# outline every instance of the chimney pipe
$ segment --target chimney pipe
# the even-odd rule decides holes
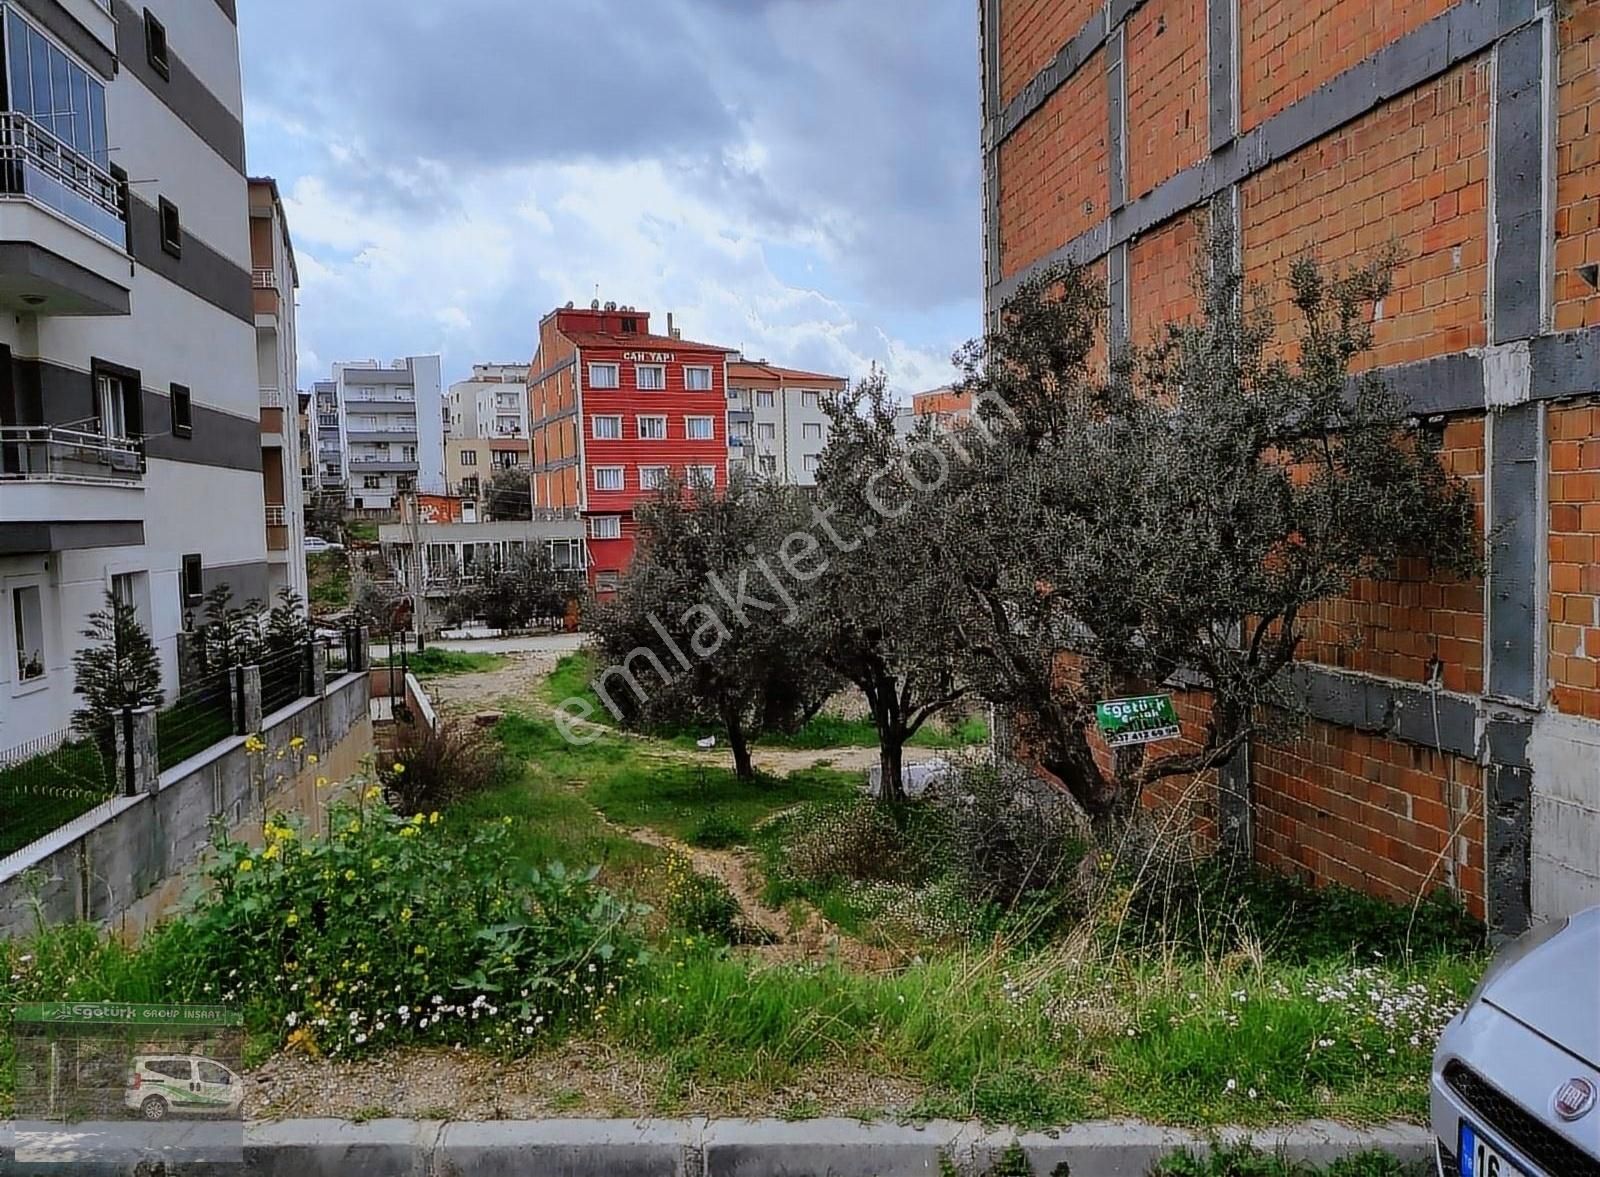
[[[673,337],[674,333],[674,313],[669,311],[666,316],[667,328],[667,333],[668,337]]]

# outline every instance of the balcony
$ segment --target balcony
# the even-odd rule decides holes
[[[260,267],[252,269],[253,307],[258,327],[273,327],[281,311],[281,297],[278,278],[274,270]]]
[[[350,428],[347,434],[347,441],[354,443],[415,443],[418,438],[416,428],[394,429],[364,429]]]
[[[0,112],[0,306],[31,315],[126,315],[130,313],[125,225],[117,184],[107,172],[22,113]]]
[[[348,462],[351,473],[415,473],[418,469],[418,462],[414,459],[409,460],[385,458],[353,458]]]
[[[282,393],[279,389],[271,387],[260,387],[259,392],[259,404],[261,408],[280,409],[284,408],[284,398]]]
[[[144,453],[141,441],[111,437],[69,426],[2,426],[0,436],[0,554],[142,544],[144,509]]]

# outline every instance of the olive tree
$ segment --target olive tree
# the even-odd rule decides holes
[[[1167,325],[1154,345],[1114,355],[1107,374],[1091,362],[1102,321],[1101,284],[1081,266],[1054,266],[1021,285],[992,332],[960,353],[964,388],[976,398],[977,422],[954,438],[972,458],[956,465],[927,525],[945,538],[930,546],[961,600],[962,672],[975,691],[1012,714],[1030,759],[1056,779],[1097,824],[1127,816],[1151,781],[1216,768],[1293,702],[1286,680],[1315,605],[1346,594],[1357,579],[1395,577],[1403,557],[1423,557],[1440,574],[1471,575],[1482,562],[1473,498],[1440,462],[1438,435],[1375,375],[1351,377],[1351,361],[1371,345],[1371,307],[1390,290],[1387,260],[1333,276],[1303,258],[1287,274],[1298,327],[1293,347],[1284,348],[1261,298],[1244,288],[1227,235],[1215,233],[1196,281],[1199,309],[1193,320]],[[1203,684],[1213,697],[1209,721],[1198,746],[1096,759],[1091,737],[1097,700],[1159,689],[1173,677]]]
[[[795,599],[769,578],[773,556],[809,516],[799,491],[735,478],[725,493],[672,481],[660,494],[636,509],[638,532],[633,561],[614,598],[595,606],[591,627],[604,668],[593,684],[600,699],[619,719],[639,727],[706,725],[719,727],[728,741],[739,778],[754,777],[750,745],[765,732],[793,731],[815,715],[837,685],[812,643],[813,632],[794,608]]]

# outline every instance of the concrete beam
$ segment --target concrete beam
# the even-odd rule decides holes
[[[1487,695],[1534,707],[1542,703],[1544,677],[1541,672],[1540,601],[1545,490],[1544,413],[1540,403],[1528,403],[1491,414],[1487,429],[1488,459],[1487,528],[1489,534],[1488,605],[1486,656]]]
[[[1218,150],[1234,139],[1238,127],[1237,35],[1238,19],[1238,0],[1207,0],[1209,124],[1209,143],[1212,151]]]

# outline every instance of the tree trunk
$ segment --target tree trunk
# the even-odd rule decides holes
[[[880,763],[881,777],[880,800],[886,803],[898,804],[906,800],[902,776],[903,744],[901,739],[880,735]]]
[[[727,729],[730,745],[734,757],[736,777],[741,780],[748,781],[754,779],[755,773],[748,743],[741,720],[736,714],[728,718]]]

